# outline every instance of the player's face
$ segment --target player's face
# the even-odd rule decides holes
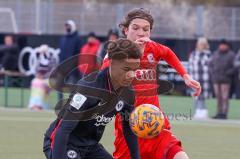
[[[125,28],[125,34],[127,38],[128,39],[132,41],[135,41],[140,38],[147,37],[149,38],[150,36],[151,31],[150,28],[150,24],[147,20],[138,18],[134,19],[133,19],[129,25],[129,27],[127,28]]]
[[[113,60],[111,61],[110,70],[111,79],[113,86],[122,87],[131,85],[132,82],[135,77],[135,70],[139,68],[140,64],[140,59],[127,59],[123,60]]]

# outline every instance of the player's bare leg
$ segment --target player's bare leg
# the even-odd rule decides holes
[[[176,154],[173,159],[189,159],[189,158],[185,152],[183,151],[181,151],[177,153]]]

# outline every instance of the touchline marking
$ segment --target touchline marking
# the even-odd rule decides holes
[[[21,122],[25,121],[23,122],[48,122],[54,120],[54,118],[46,118],[32,117],[0,117],[0,121],[10,121]]]
[[[238,120],[230,120],[226,121],[218,120],[213,120],[209,119],[211,120],[198,121],[200,120],[184,121],[173,121],[169,123],[172,125],[176,125],[195,126],[193,125],[202,126],[217,127],[235,126],[236,127],[238,126],[240,129],[240,121]]]

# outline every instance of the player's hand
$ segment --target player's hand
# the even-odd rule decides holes
[[[185,84],[189,87],[193,89],[194,89],[195,93],[194,91],[193,96],[199,96],[201,93],[201,87],[200,83],[193,79],[189,74],[185,74],[183,77]]]
[[[143,54],[145,47],[146,43],[152,41],[147,37],[142,37],[144,38],[140,38],[135,41],[136,44],[138,44],[141,50],[142,55]]]

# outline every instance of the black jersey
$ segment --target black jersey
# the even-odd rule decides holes
[[[119,96],[119,101],[115,102],[113,109],[108,111],[104,114],[97,114],[90,120],[81,121],[77,120],[71,120],[57,119],[53,122],[51,124],[49,128],[45,134],[45,149],[51,146],[53,159],[63,159],[66,153],[66,148],[69,143],[76,146],[87,146],[97,144],[100,140],[103,134],[106,124],[110,122],[115,116],[118,112],[122,115],[123,119],[122,121],[125,139],[128,144],[131,154],[132,158],[139,158],[139,153],[137,143],[137,138],[132,132],[129,125],[128,116],[133,109],[134,95],[133,91],[130,90],[130,88],[124,87],[124,95],[128,97],[127,100],[122,100],[122,97]],[[101,99],[91,96],[86,96],[81,94],[81,90],[77,90],[72,93],[69,98],[66,104],[67,113],[72,113],[84,111],[96,107],[101,107],[102,103]],[[97,74],[90,82],[85,80],[80,80],[80,84],[94,88],[110,91],[114,91],[113,87],[110,81],[109,74],[109,70],[105,69]]]

